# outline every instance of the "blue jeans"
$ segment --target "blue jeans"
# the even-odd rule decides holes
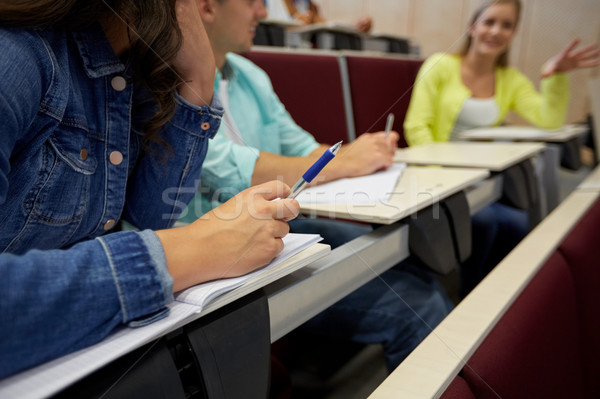
[[[461,265],[461,279],[462,285],[461,290],[463,296],[469,293],[529,232],[529,221],[527,212],[496,202],[486,207],[472,216],[472,253],[468,260]]]
[[[406,260],[367,283],[310,320],[301,327],[303,331],[368,344],[378,343],[383,345],[388,371],[394,370],[404,359],[431,331],[450,311],[453,306],[443,289],[427,271],[413,267]],[[370,226],[338,221],[319,219],[298,219],[290,223],[292,232],[318,233],[334,248],[372,230]]]

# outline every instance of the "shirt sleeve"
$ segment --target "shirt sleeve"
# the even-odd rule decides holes
[[[248,60],[232,54],[228,59],[235,68],[239,78],[244,81],[243,87],[236,86],[236,90],[244,90],[253,95],[256,102],[256,109],[263,117],[259,123],[251,125],[245,130],[238,124],[242,138],[257,138],[252,143],[269,142],[270,148],[265,148],[259,144],[251,145],[236,144],[228,139],[223,129],[210,141],[203,169],[199,191],[200,195],[195,198],[182,220],[189,222],[229,199],[241,191],[250,187],[255,166],[262,150],[286,156],[306,156],[319,146],[314,137],[297,125],[278,98],[266,73]],[[245,118],[245,110],[236,110],[234,116],[238,123]]]
[[[569,83],[567,74],[555,74],[542,80],[541,85],[541,92],[538,93],[529,79],[515,69],[511,69],[510,81],[513,88],[513,92],[511,104],[511,108],[522,117],[537,126],[547,129],[555,129],[561,127],[565,121],[569,99]]]
[[[433,128],[436,115],[436,105],[439,94],[441,66],[437,64],[440,62],[441,56],[436,54],[430,57],[424,62],[417,75],[413,89],[410,102],[404,122],[404,133],[407,143],[411,146],[427,144],[434,142]]]
[[[0,303],[0,354],[0,378],[98,342],[104,338],[120,323],[138,327],[168,315],[167,304],[172,301],[172,280],[167,271],[165,257],[157,236],[151,231],[136,232],[131,231],[111,234],[98,239],[82,242],[64,250],[31,250],[19,256],[6,253],[0,255],[0,271],[2,275]]]
[[[236,144],[227,139],[222,132],[214,137],[209,143],[207,155],[205,159],[201,180],[200,187],[201,194],[209,199],[211,203],[217,204],[225,202],[232,197],[250,186],[255,164],[261,151],[253,147]],[[205,212],[211,209],[202,209]]]

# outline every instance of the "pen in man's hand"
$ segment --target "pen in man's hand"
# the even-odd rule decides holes
[[[393,113],[389,113],[387,119],[385,129],[385,138],[387,139],[392,128],[394,121],[394,115]]]
[[[316,176],[335,156],[342,144],[342,140],[325,151],[321,157],[310,167],[292,188],[292,192],[288,198],[295,198]]]

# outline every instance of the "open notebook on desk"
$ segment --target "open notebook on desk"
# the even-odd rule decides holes
[[[284,248],[280,254],[272,260],[270,264],[263,268],[242,276],[211,281],[191,287],[176,294],[175,299],[177,301],[197,306],[203,309],[207,303],[221,295],[234,289],[255,278],[261,278],[266,274],[273,274],[276,272],[283,272],[287,274],[291,272],[290,267],[282,269],[277,267],[281,263],[289,258],[293,255],[322,240],[321,236],[317,234],[295,234],[291,233],[283,238],[284,244]]]
[[[58,392],[116,359],[208,313],[307,265],[329,253],[331,248],[327,245],[317,244],[321,239],[320,235],[298,234],[288,234],[284,239],[284,250],[266,267],[238,278],[218,280],[193,287],[178,294],[175,301],[169,305],[170,311],[169,316],[146,326],[137,328],[121,328],[97,344],[43,364],[0,381],[0,398],[46,398]],[[184,303],[183,300],[192,302],[197,304]]]
[[[300,203],[331,203],[340,202],[354,204],[363,204],[383,202],[388,200],[393,192],[403,172],[406,167],[406,163],[395,163],[389,169],[365,176],[350,178],[345,178],[308,188],[302,191],[296,198]]]

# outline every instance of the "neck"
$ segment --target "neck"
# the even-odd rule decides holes
[[[483,74],[492,72],[495,70],[497,58],[493,56],[483,56],[479,54],[475,54],[473,50],[469,50],[463,58],[464,65],[468,67],[471,71],[477,74]]]
[[[226,46],[220,46],[218,40],[213,40],[214,36],[211,31],[209,27],[207,27],[207,31],[209,39],[215,60],[216,67],[221,71],[225,64],[226,60],[226,54],[230,51],[222,49]]]

